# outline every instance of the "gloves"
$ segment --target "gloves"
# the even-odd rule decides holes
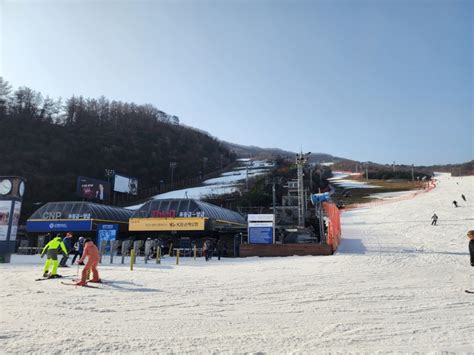
[[[44,256],[44,254],[41,254],[41,258],[45,257]]]

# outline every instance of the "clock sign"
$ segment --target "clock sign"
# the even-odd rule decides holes
[[[0,195],[6,195],[10,193],[12,189],[13,185],[12,181],[8,179],[4,179],[0,181]]]

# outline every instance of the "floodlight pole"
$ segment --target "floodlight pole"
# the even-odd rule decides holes
[[[170,162],[171,174],[171,186],[173,189],[174,182],[174,178],[173,180],[174,174],[174,170],[177,165],[177,163],[175,162]]]
[[[105,176],[107,177],[107,181],[109,184],[110,187],[110,178],[114,176],[115,174],[115,170],[111,169],[105,169]],[[115,198],[114,190],[112,187],[111,191],[112,195],[112,200],[111,198],[112,204],[114,204],[115,200],[114,202]]]
[[[205,176],[206,172],[206,166],[208,159],[207,157],[203,157],[203,176]]]
[[[304,189],[303,182],[303,168],[307,161],[307,157],[310,153],[303,154],[302,151],[300,154],[296,154],[297,175],[298,189],[298,225],[304,227],[305,211]]]

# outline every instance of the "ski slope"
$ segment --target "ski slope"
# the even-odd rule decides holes
[[[441,174],[438,186],[430,192],[402,201],[394,201],[348,212],[343,215],[343,240],[337,253],[328,257],[254,258],[203,261],[183,258],[178,266],[174,259],[166,258],[161,265],[139,263],[132,272],[124,265],[104,265],[100,267],[101,276],[109,282],[98,289],[79,288],[61,285],[58,280],[33,282],[41,273],[42,260],[37,256],[16,256],[11,264],[0,264],[0,309],[1,313],[0,332],[3,353],[77,353],[81,352],[144,353],[305,353],[309,354],[413,352],[428,353],[472,353],[474,349],[474,296],[463,292],[466,287],[474,288],[467,246],[466,230],[474,229],[474,177],[454,178]],[[430,216],[435,212],[439,217],[438,226],[431,226]],[[77,270],[73,267],[64,271],[64,275],[74,276]],[[455,199],[459,202],[460,208],[454,208],[451,202]],[[460,199],[461,192],[467,197],[467,203]]]

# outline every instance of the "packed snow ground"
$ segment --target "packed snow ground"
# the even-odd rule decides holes
[[[327,257],[254,258],[204,261],[182,258],[179,266],[169,257],[160,264],[137,265],[132,272],[124,265],[107,265],[100,267],[101,276],[110,283],[92,289],[61,285],[59,280],[32,281],[42,273],[42,260],[37,256],[14,258],[13,263],[0,265],[1,297],[0,337],[4,353],[42,352],[47,353],[105,352],[126,353],[236,353],[254,352],[278,353],[415,352],[440,352],[472,353],[474,349],[474,295],[464,293],[465,288],[474,288],[467,246],[466,230],[474,229],[474,177],[454,178],[443,175],[436,189],[408,200],[393,202],[345,213],[343,217],[343,240],[337,254]],[[435,211],[439,217],[438,226],[431,226],[430,217]],[[73,267],[65,270],[64,275],[75,276],[77,270]],[[454,198],[459,202],[459,209],[451,205]],[[461,193],[467,196],[467,203],[461,200]]]

